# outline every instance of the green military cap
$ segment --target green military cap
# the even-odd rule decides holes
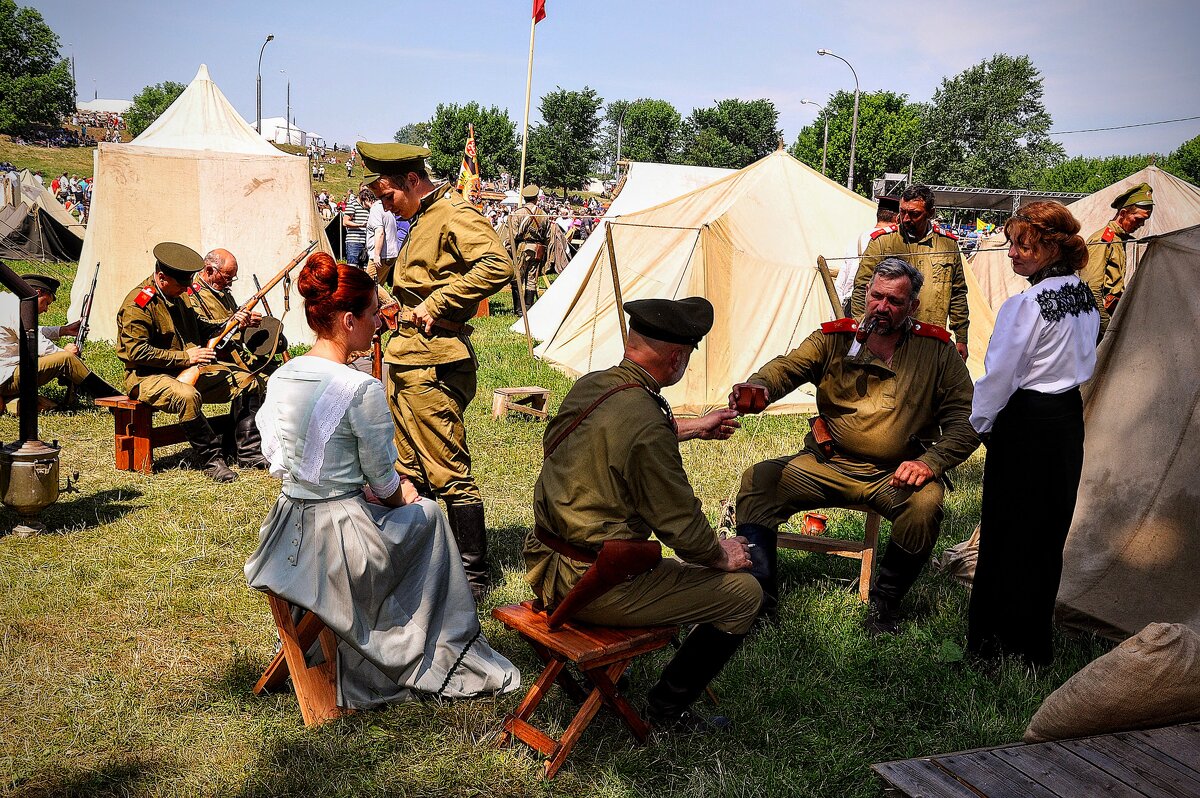
[[[164,271],[170,276],[183,280],[190,280],[191,275],[201,270],[204,264],[203,259],[196,251],[182,244],[171,242],[162,242],[154,247],[153,252],[156,262],[156,269]]]
[[[371,182],[381,176],[400,174],[407,168],[423,165],[424,159],[432,153],[428,148],[399,143],[372,143],[359,141],[356,145],[367,173],[363,182]]]
[[[535,184],[529,184],[523,188],[521,195],[523,199],[528,200],[536,200],[536,199],[540,193],[540,187]]]
[[[1142,182],[1124,192],[1116,197],[1110,205],[1115,209],[1121,209],[1132,206],[1152,208],[1154,205],[1152,188],[1148,183]]]
[[[368,185],[378,180],[381,176],[379,173],[368,172],[363,174],[362,184]]]
[[[649,299],[631,301],[624,304],[624,309],[629,315],[631,329],[646,337],[665,342],[690,345],[695,348],[712,327],[714,319],[713,305],[704,297],[690,297],[681,300]]]
[[[61,282],[51,277],[35,274],[25,274],[20,277],[28,284],[35,289],[44,291],[52,296],[56,296]]]

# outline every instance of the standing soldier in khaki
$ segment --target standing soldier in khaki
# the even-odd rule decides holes
[[[865,626],[870,633],[896,633],[901,601],[917,578],[938,537],[943,514],[943,474],[969,456],[980,442],[969,420],[974,389],[965,364],[949,344],[950,334],[943,328],[915,321],[923,277],[911,264],[890,257],[876,266],[868,286],[865,325],[874,321],[874,331],[858,342],[859,321],[847,319],[826,323],[789,354],[775,358],[734,389],[730,401],[756,412],[805,383],[815,384],[818,416],[801,452],[756,464],[743,473],[736,508],[738,532],[767,555],[764,606],[768,612],[776,596],[776,532],[796,512],[824,507],[867,506],[892,522],[891,537],[870,592],[870,607]],[[824,424],[830,438],[816,434]]]
[[[516,260],[517,276],[511,287],[513,299],[514,313],[519,317],[521,313],[521,298],[517,293],[523,290],[526,310],[537,301],[537,281],[543,271],[549,240],[549,218],[538,209],[537,200],[541,190],[538,186],[531,184],[522,189],[523,205],[512,213],[507,223],[508,228],[511,232]]]
[[[447,183],[437,186],[431,182],[423,162],[430,150],[405,144],[358,143],[357,148],[369,173],[364,179],[387,210],[411,223],[409,235],[392,270],[379,276],[402,306],[403,323],[388,344],[384,360],[389,365],[388,396],[396,427],[397,470],[410,478],[422,493],[442,498],[476,600],[482,599],[490,587],[485,520],[481,493],[472,475],[464,421],[465,409],[476,394],[477,359],[463,326],[476,314],[479,302],[501,290],[514,279],[513,264],[486,218]]]
[[[950,329],[954,333],[955,345],[962,358],[967,360],[969,316],[967,289],[963,261],[956,237],[933,222],[935,208],[933,193],[926,185],[912,185],[901,194],[898,225],[875,230],[860,262],[851,301],[851,316],[861,318],[865,310],[867,285],[876,267],[885,257],[897,257],[909,262],[924,276],[924,287],[919,310],[913,315],[916,321]]]
[[[547,608],[554,608],[581,578],[587,565],[560,552],[573,547],[595,552],[608,540],[647,540],[652,534],[674,550],[678,559],[665,559],[651,570],[617,585],[580,609],[574,616],[586,622],[612,626],[642,626],[697,623],[648,696],[650,722],[667,726],[699,726],[705,723],[688,713],[689,707],[735,652],[755,620],[763,596],[753,575],[740,572],[752,565],[745,539],[719,540],[687,480],[678,445],[683,439],[728,439],[737,427],[736,412],[725,407],[698,419],[674,419],[660,390],[681,380],[693,351],[713,323],[713,306],[702,297],[681,300],[649,299],[625,303],[631,325],[623,361],[617,366],[582,377],[575,383],[544,433],[547,452],[534,492],[536,528],[526,536],[524,551],[529,585]]]
[[[235,426],[238,466],[264,469],[267,464],[261,453],[261,439],[254,423],[253,395],[262,393],[262,384],[246,370],[232,363],[216,362],[216,352],[206,344],[224,326],[198,315],[192,306],[182,298],[203,262],[198,252],[178,243],[161,243],[154,248],[155,272],[127,295],[117,313],[117,355],[126,366],[126,394],[159,410],[177,415],[186,439],[191,446],[195,465],[216,482],[230,482],[238,477],[223,460],[221,440],[203,415],[203,404],[230,401]],[[194,386],[178,381],[180,374],[191,366],[202,367]],[[244,327],[255,323],[248,312],[242,311],[233,315]]]
[[[1154,209],[1153,190],[1148,183],[1140,183],[1116,197],[1110,206],[1118,211],[1113,219],[1087,239],[1089,255],[1088,262],[1078,275],[1091,289],[1101,316],[1100,334],[1102,338],[1124,289],[1127,255],[1125,245],[1149,219]]]

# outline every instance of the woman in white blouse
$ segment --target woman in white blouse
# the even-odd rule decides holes
[[[1087,262],[1087,246],[1078,233],[1081,225],[1060,202],[1033,202],[1023,206],[1004,224],[1013,271],[1031,282],[1029,289],[1008,299],[1000,308],[985,361],[986,373],[975,385],[971,422],[988,446],[984,476],[979,556],[970,601],[968,648],[981,658],[1015,654],[1034,666],[1052,661],[1052,618],[1062,567],[1063,549],[1074,509],[1083,460],[1083,415],[1079,386],[1093,375],[1099,318],[1093,295],[1076,274]]]
[[[419,497],[411,483],[396,473],[392,420],[382,383],[345,365],[352,352],[368,349],[379,319],[375,284],[365,272],[315,252],[300,271],[298,282],[308,322],[319,338],[308,354],[289,361],[272,375],[257,421],[272,474],[282,478],[282,492],[261,528],[259,547],[246,563],[245,574],[252,587],[271,592],[318,615],[337,636],[338,705],[349,708],[365,708],[432,695],[457,698],[511,691],[520,687],[520,673],[482,637],[475,606],[447,520],[436,503]]]

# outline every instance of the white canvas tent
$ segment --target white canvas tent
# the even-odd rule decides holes
[[[294,123],[289,125],[286,117],[272,117],[261,120],[261,136],[268,141],[283,144],[290,144],[298,146],[306,146],[311,139],[315,140],[316,136],[301,129]]]
[[[1140,277],[1129,285],[1099,351],[1096,372],[1085,390],[1085,457],[1077,504],[1065,550],[1064,570],[1058,596],[1060,616],[1066,621],[1122,640],[1151,622],[1180,622],[1200,631],[1200,591],[1196,587],[1196,574],[1200,572],[1200,486],[1195,475],[1200,469],[1200,297],[1192,289],[1200,259],[1200,225],[1150,239],[1143,254]]]
[[[37,183],[30,171],[26,169],[20,172],[10,192],[6,181],[5,201],[0,208],[0,257],[17,259],[69,261],[78,259],[82,246],[84,226],[60,203],[48,189]]]
[[[314,239],[326,253],[330,248],[312,198],[306,159],[283,153],[264,140],[234,110],[202,64],[190,87],[150,126],[130,144],[100,143],[96,152],[91,215],[71,298],[70,317],[77,318],[97,264],[102,264],[91,320],[93,338],[114,341],[116,312],[127,293],[153,271],[153,247],[161,241],[176,241],[203,253],[219,246],[230,250],[239,259],[241,279],[232,287],[239,301],[254,293],[252,274],[265,282]],[[292,343],[313,340],[294,294],[292,311],[285,319],[285,331]],[[267,297],[276,314],[284,308],[282,285]]]
[[[1142,181],[1150,184],[1154,190],[1155,208],[1150,220],[1135,236],[1139,240],[1200,224],[1200,188],[1155,166],[1149,166],[1122,180],[1071,204],[1069,208],[1081,224],[1081,234],[1086,238],[1105,225],[1116,214],[1110,205],[1116,196]],[[1003,232],[980,240],[980,251],[971,259],[970,266],[980,284],[991,307],[996,311],[1004,300],[1028,287],[1028,282],[1012,273],[1005,249]],[[1128,261],[1127,279],[1131,285],[1138,267],[1142,246],[1127,245]]]

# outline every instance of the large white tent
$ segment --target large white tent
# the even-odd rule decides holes
[[[90,323],[93,338],[114,341],[116,312],[127,293],[153,271],[152,249],[161,241],[176,241],[202,253],[217,247],[227,248],[239,259],[241,279],[232,288],[240,301],[254,293],[252,274],[265,282],[314,239],[322,251],[331,251],[313,200],[306,159],[283,153],[267,142],[236,113],[202,64],[195,78],[179,98],[135,140],[127,144],[100,143],[96,151],[91,214],[71,298],[70,317],[77,317],[97,266],[101,269]],[[285,318],[285,330],[292,343],[313,340],[301,312],[292,312]],[[277,285],[268,298],[276,314],[283,312],[283,287]]]

